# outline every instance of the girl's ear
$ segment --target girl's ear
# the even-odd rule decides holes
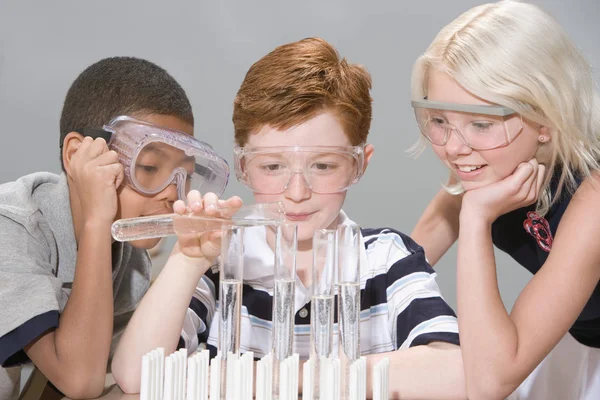
[[[538,141],[543,144],[546,143],[550,142],[552,138],[551,135],[551,131],[548,127],[541,125],[538,134]]]

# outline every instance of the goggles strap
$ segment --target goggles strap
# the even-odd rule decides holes
[[[102,129],[88,128],[84,128],[80,129],[75,130],[84,136],[88,136],[94,138],[92,139],[100,138],[104,138],[107,144],[108,143],[109,143],[112,136],[113,132]]]

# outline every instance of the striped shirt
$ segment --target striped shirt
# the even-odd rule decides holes
[[[376,229],[361,229],[362,241],[360,271],[361,279],[360,348],[363,355],[403,349],[436,341],[458,344],[458,326],[455,313],[442,297],[436,281],[436,274],[426,260],[423,249],[408,236],[389,228]],[[248,228],[245,233],[244,275],[240,347],[242,353],[252,351],[258,359],[271,352],[271,344],[274,254],[266,240],[265,227]],[[201,278],[190,303],[181,334],[180,347],[186,347],[190,353],[206,345],[211,351],[211,356],[216,355],[218,340],[219,300],[219,276],[218,267],[214,266]],[[311,310],[310,303],[310,291],[296,277],[294,344],[294,352],[299,354],[302,359],[307,359],[309,355]],[[342,224],[352,223],[341,211],[340,220]],[[337,332],[337,314],[333,331]]]

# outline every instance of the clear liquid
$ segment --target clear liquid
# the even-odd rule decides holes
[[[220,312],[219,341],[219,350],[226,358],[227,352],[232,352],[236,354],[239,352],[239,345],[241,314],[242,292],[242,280],[225,279],[220,282]]]
[[[223,358],[221,362],[221,385],[220,399],[226,399],[227,375],[227,355],[229,351],[239,355],[241,315],[242,291],[242,280],[222,280],[220,283],[220,314],[219,337],[218,349]]]
[[[311,298],[311,349],[315,357],[330,357],[333,352],[333,332],[334,310],[334,295],[318,295]]]
[[[341,363],[341,384],[340,389],[341,399],[345,400],[350,398],[350,365],[356,360],[360,358],[360,284],[344,282],[339,285],[338,307],[339,325],[341,345],[340,359]]]
[[[273,307],[273,353],[278,360],[282,361],[292,355],[293,347],[294,312],[295,300],[295,280],[275,280]]]
[[[293,349],[294,311],[295,301],[295,280],[276,279],[274,283],[273,316],[273,325],[272,352],[274,356],[273,361],[273,389],[272,391],[274,399],[278,399],[279,395],[280,363],[292,355]]]
[[[330,358],[333,354],[334,295],[320,295],[311,297],[311,358],[314,364],[313,386],[312,391],[313,395],[313,399],[320,399],[321,358]]]
[[[339,322],[340,336],[343,351],[345,356],[351,361],[357,360],[360,356],[360,283],[341,283],[339,286],[339,296],[338,300],[339,312]]]

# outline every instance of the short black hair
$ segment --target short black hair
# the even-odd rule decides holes
[[[84,128],[100,128],[116,116],[145,113],[175,116],[193,125],[194,119],[191,104],[185,92],[178,82],[164,69],[153,63],[143,59],[132,57],[113,57],[103,59],[86,68],[76,79],[67,92],[60,119],[60,157],[63,170],[62,149],[65,136],[69,133]]]

